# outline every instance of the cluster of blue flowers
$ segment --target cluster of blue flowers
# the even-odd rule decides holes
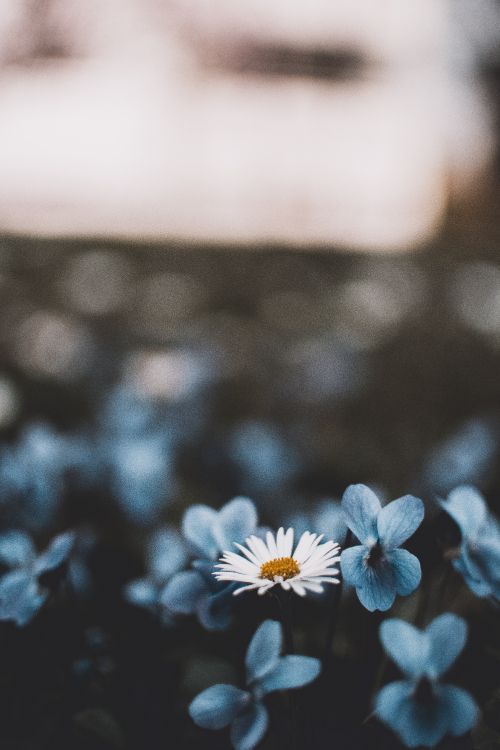
[[[158,610],[164,622],[174,623],[178,615],[196,614],[201,624],[209,630],[228,628],[233,618],[235,583],[215,580],[216,562],[222,552],[254,540],[247,550],[248,559],[261,548],[256,541],[266,539],[270,550],[275,543],[265,528],[259,527],[255,507],[249,499],[236,498],[217,511],[201,504],[186,510],[179,532],[167,528],[153,535],[149,547],[147,576],[128,585],[126,595],[130,602]],[[401,619],[384,620],[379,630],[383,648],[402,670],[405,679],[387,685],[375,696],[374,715],[391,728],[408,747],[435,746],[445,734],[462,735],[473,727],[478,717],[478,707],[465,689],[440,681],[458,656],[466,643],[467,627],[463,619],[451,613],[441,614],[423,632]],[[289,518],[299,535],[309,530],[345,541],[340,563],[344,583],[355,590],[360,603],[369,611],[387,611],[398,596],[407,596],[418,588],[422,574],[418,557],[401,546],[416,532],[424,517],[424,503],[414,496],[405,496],[383,505],[372,490],[364,485],[352,485],[345,492],[341,503],[324,501],[310,511]],[[203,691],[190,705],[190,715],[201,728],[218,729],[231,725],[231,740],[235,750],[253,750],[265,733],[269,719],[263,699],[271,691],[301,687],[314,679],[320,673],[320,663],[316,659],[288,654],[281,657],[282,637],[280,624],[267,620],[257,630],[246,654],[247,681],[244,690],[230,685],[216,685]],[[446,553],[471,590],[480,597],[499,598],[500,570],[500,528],[477,491],[467,486],[456,488],[440,505],[451,516],[461,535],[460,546]]]
[[[173,458],[184,437],[181,428],[159,431],[152,405],[118,388],[109,401],[101,427],[93,437],[62,436],[43,424],[25,430],[16,446],[5,449],[0,459],[0,478],[5,486],[4,513],[7,529],[0,536],[0,619],[26,627],[65,579],[80,596],[85,584],[85,554],[89,534],[69,532],[56,535],[45,550],[38,554],[32,537],[18,527],[27,526],[36,536],[57,520],[57,498],[63,494],[67,476],[73,476],[79,486],[96,487],[105,477],[127,520],[148,527],[144,575],[128,582],[123,593],[128,604],[148,610],[167,627],[175,627],[185,616],[195,616],[202,627],[212,632],[229,629],[237,614],[235,593],[246,590],[264,593],[272,588],[258,583],[264,579],[281,585],[285,596],[323,593],[322,583],[336,583],[332,566],[339,559],[343,585],[355,592],[360,604],[369,612],[390,610],[397,597],[407,597],[418,589],[423,574],[417,554],[403,547],[418,530],[424,518],[424,502],[410,494],[383,505],[373,490],[362,484],[348,486],[340,502],[329,499],[287,517],[288,532],[281,528],[275,536],[259,522],[256,505],[247,497],[236,497],[217,510],[199,503],[186,509],[179,527],[163,523],[164,511],[174,484]],[[386,619],[379,628],[382,647],[403,673],[403,679],[384,686],[374,698],[374,714],[409,747],[434,746],[447,734],[462,735],[473,727],[480,713],[470,693],[441,679],[464,648],[468,634],[465,620],[449,612],[438,616],[422,631],[402,619]],[[256,630],[245,656],[246,680],[243,688],[219,683],[201,692],[190,704],[189,715],[200,728],[218,730],[229,726],[234,750],[253,750],[263,738],[270,722],[266,696],[272,692],[302,687],[314,681],[322,671],[319,659],[283,652],[283,628],[279,622],[265,620]],[[500,526],[476,488],[461,485],[435,504],[450,517],[460,542],[444,551],[446,557],[474,595],[500,602]],[[259,485],[259,476],[267,475],[266,486],[277,487],[282,477],[292,477],[298,464],[274,438],[255,425],[246,425],[247,432],[267,446],[262,462],[256,464],[245,450],[246,439],[233,441],[234,459],[244,465],[250,487]],[[307,558],[309,566],[301,583],[300,566]],[[292,554],[293,535],[299,543]],[[336,558],[339,543],[344,548]]]

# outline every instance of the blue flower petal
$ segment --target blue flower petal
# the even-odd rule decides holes
[[[19,627],[27,624],[41,607],[47,598],[47,593],[39,589],[36,579],[31,573],[24,570],[16,570],[7,574],[0,579],[0,620],[13,620]]]
[[[374,492],[366,486],[361,484],[356,484],[348,487],[344,493],[342,500],[342,508],[344,512],[347,525],[362,544],[366,542],[371,543],[377,539],[377,516],[381,509],[380,503]]]
[[[430,639],[426,632],[421,631],[409,623],[402,620],[393,618],[382,622],[379,632],[381,641],[384,649],[387,654],[408,677],[418,678],[425,674],[427,662],[430,651]]]
[[[362,585],[356,586],[356,592],[359,600],[364,607],[370,611],[380,610],[385,611],[389,609],[394,602],[396,594],[395,581],[392,567],[384,562],[382,562],[375,567],[367,566],[365,570],[364,579]]]
[[[438,689],[439,700],[448,717],[448,725],[447,730],[453,735],[458,736],[463,734],[473,728],[479,717],[479,711],[475,702],[469,693],[461,688],[451,685],[441,685]]]
[[[416,530],[420,525],[424,517],[424,506],[422,501],[418,498],[408,495],[391,502],[387,505],[383,507],[377,518],[377,524],[378,536],[383,546],[387,549],[398,547],[408,539]]]
[[[273,670],[265,675],[263,679],[259,681],[258,685],[260,693],[264,695],[277,690],[284,690],[301,687],[313,681],[319,674],[321,670],[321,664],[318,659],[311,657],[292,655],[280,657],[277,664]]]
[[[408,747],[433,746],[439,742],[447,731],[448,715],[437,698],[431,699],[424,703],[416,700],[411,694],[414,687],[410,682],[403,681],[389,684],[378,694],[376,701],[376,711],[378,716],[394,730]]]
[[[338,501],[328,500],[323,500],[318,504],[313,516],[313,532],[325,534],[326,538],[336,541],[340,543],[344,540],[347,532],[347,527],[341,505]],[[297,535],[297,530],[293,526]]]
[[[39,574],[55,569],[65,562],[69,556],[73,548],[76,538],[74,532],[66,532],[55,537],[52,541],[49,546],[37,559],[34,567],[36,572]]]
[[[489,582],[481,580],[479,580],[472,575],[467,555],[463,554],[458,558],[454,559],[452,562],[453,567],[462,575],[467,585],[474,594],[479,597],[486,597],[493,593]]]
[[[198,618],[202,626],[208,630],[224,630],[232,623],[232,613],[235,602],[233,595],[234,591],[238,586],[238,584],[216,584],[217,589],[214,593],[208,594],[200,599],[197,608],[197,612]]]
[[[156,604],[158,597],[158,593],[157,588],[153,582],[147,579],[139,579],[129,582],[124,589],[124,595],[126,600],[133,605],[149,608]]]
[[[467,625],[463,619],[451,613],[446,613],[439,616],[432,621],[425,631],[430,643],[430,651],[427,671],[430,678],[438,677],[448,670],[464,648],[467,638]]]
[[[259,626],[251,640],[246,653],[245,663],[246,667],[247,679],[249,683],[261,678],[272,670],[277,664],[280,656],[282,645],[282,630],[279,622],[271,620],[266,620]]]
[[[220,729],[228,725],[240,714],[245,710],[251,700],[250,694],[229,684],[216,684],[205,690],[196,697],[189,706],[189,713],[194,722],[199,726],[206,729]]]
[[[397,594],[405,596],[411,594],[419,585],[421,578],[421,567],[418,558],[407,550],[398,548],[386,552],[386,558],[392,565],[396,589]]]
[[[459,527],[464,538],[476,538],[481,527],[486,520],[487,516],[487,506],[481,494],[471,486],[464,485],[456,488],[450,493],[445,501],[441,501],[441,506],[453,519]]]
[[[181,570],[187,562],[188,558],[188,554],[186,546],[180,534],[175,529],[167,528],[159,530],[152,535],[148,548],[148,555],[149,569],[153,578],[160,583],[167,581],[173,574]]]
[[[378,718],[389,726],[400,735],[400,729],[398,719],[401,715],[401,709],[407,703],[411,696],[415,686],[409,681],[397,681],[389,684],[382,688],[375,697],[374,706],[374,711]]]
[[[253,750],[260,742],[264,736],[267,730],[269,721],[267,709],[261,703],[257,703],[252,705],[242,714],[234,719],[231,729],[230,735],[232,744],[235,750]]]
[[[217,511],[205,505],[198,504],[190,507],[184,515],[182,523],[182,530],[185,537],[196,549],[206,557],[210,559],[215,559],[220,551],[218,543],[214,538],[213,530],[217,522]]]
[[[232,550],[235,542],[241,543],[249,536],[254,533],[257,525],[257,512],[254,504],[249,498],[238,497],[224,505],[220,510],[214,528],[214,537],[218,544],[219,550]]]
[[[11,530],[0,534],[0,563],[1,563],[11,568],[16,567],[20,567],[32,563],[35,558],[36,554],[32,540],[28,534],[19,530]]]
[[[365,559],[368,553],[368,549],[363,545],[359,545],[342,550],[340,564],[343,578],[346,583],[353,586],[360,586],[364,583],[366,571],[366,564]]]
[[[164,588],[160,595],[160,603],[174,612],[181,614],[191,614],[195,613],[203,597],[208,595],[208,589],[202,577],[195,571],[185,571],[174,575]]]

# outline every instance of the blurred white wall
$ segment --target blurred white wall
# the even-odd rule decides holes
[[[105,236],[146,241],[180,240],[189,243],[228,243],[244,247],[264,243],[380,251],[410,249],[432,237],[442,221],[452,184],[466,190],[485,170],[493,147],[486,106],[473,78],[457,87],[448,67],[450,24],[446,0],[313,0],[307,3],[297,0],[170,0],[42,0],[36,1],[0,0],[0,231],[59,236]],[[464,158],[464,142],[476,144],[472,156]]]

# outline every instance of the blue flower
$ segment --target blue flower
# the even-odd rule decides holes
[[[453,559],[453,565],[457,571],[461,573],[470,589],[479,597],[492,596],[500,601],[500,524],[488,511],[485,501],[479,492],[470,486],[461,486],[452,491],[448,496],[447,500],[440,502],[441,506],[452,518],[459,527],[461,534],[461,542],[458,556]]]
[[[282,647],[282,630],[278,621],[266,620],[259,626],[248,647],[245,660],[246,674],[246,690],[240,689],[228,684],[217,684],[205,690],[196,697],[189,706],[189,714],[195,723],[202,728],[217,730],[231,725],[230,734],[232,744],[235,750],[251,750],[259,744],[266,732],[269,719],[267,710],[263,702],[264,697],[271,692],[302,687],[313,681],[320,674],[320,660],[310,657],[292,655],[280,656]]]
[[[433,747],[448,733],[458,736],[470,730],[478,718],[477,706],[468,692],[456,686],[439,682],[442,675],[449,669],[464,647],[467,637],[467,627],[463,618],[447,613],[438,617],[423,631],[399,619],[390,619],[383,622],[380,628],[380,637],[385,651],[403,672],[405,679],[386,685],[375,697],[375,714],[394,731],[408,747],[426,746]]]
[[[12,620],[19,626],[26,625],[43,605],[49,593],[43,582],[43,576],[60,568],[68,559],[74,545],[75,537],[71,531],[55,537],[47,549],[37,556],[32,540],[25,532],[12,530],[0,535],[0,563],[11,570],[0,578],[0,620]]]
[[[73,440],[57,433],[46,423],[36,423],[25,427],[16,445],[4,447],[0,459],[0,485],[2,497],[11,503],[13,513],[16,519],[31,527],[42,528],[51,522],[57,513],[62,494],[65,487],[65,478],[75,459],[75,446]]]
[[[297,539],[306,531],[310,531],[317,534],[323,534],[326,538],[335,540],[341,544],[345,538],[347,532],[347,528],[341,504],[338,501],[325,499],[315,504],[312,508],[295,513],[288,517],[284,524],[284,528],[293,527]]]
[[[429,486],[436,491],[445,493],[458,485],[469,482],[474,483],[483,480],[492,469],[498,450],[498,442],[496,430],[487,420],[475,418],[460,426],[459,430],[454,433],[434,448],[424,464],[424,478]]]
[[[147,573],[145,577],[131,581],[125,587],[125,598],[132,604],[154,611],[160,611],[164,624],[170,624],[172,620],[167,608],[161,605],[162,592],[170,579],[185,567],[189,559],[189,555],[186,543],[178,531],[170,527],[165,527],[154,532],[150,537],[147,547]]]
[[[231,548],[235,542],[241,543],[249,536],[255,533],[257,526],[257,514],[253,502],[246,498],[236,498],[226,504],[218,511],[206,505],[193,505],[185,513],[182,524],[183,535],[191,547],[194,558],[191,569],[175,574],[164,589],[160,598],[161,604],[174,613],[187,615],[196,614],[201,624],[209,630],[222,629],[229,627],[234,600],[232,596],[234,585],[221,584],[213,577],[214,564],[223,550]]]
[[[415,497],[408,495],[391,502],[383,508],[375,494],[366,486],[359,484],[348,487],[343,496],[342,505],[347,525],[362,544],[343,550],[341,557],[341,570],[346,583],[355,587],[360,602],[370,611],[379,610],[384,611],[390,608],[394,602],[396,595],[408,595],[414,591],[420,583],[421,575],[420,563],[416,557],[407,550],[399,548],[415,531],[423,520],[424,508],[422,501]]]
[[[242,473],[241,486],[244,492],[267,493],[275,492],[293,479],[300,468],[300,462],[296,451],[273,426],[264,422],[254,421],[248,421],[242,423],[233,429],[229,437],[228,451],[231,458],[236,464]]]

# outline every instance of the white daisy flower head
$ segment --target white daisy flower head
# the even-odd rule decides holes
[[[257,589],[258,594],[262,595],[278,585],[303,597],[308,591],[322,593],[324,583],[339,583],[338,575],[339,571],[334,565],[340,561],[340,545],[332,541],[322,542],[323,536],[307,531],[302,534],[293,553],[294,533],[292,527],[286,531],[281,527],[276,534],[267,532],[265,541],[254,535],[248,537],[245,541],[245,546],[235,543],[241,554],[225,551],[213,575],[220,581],[240,582],[244,584],[233,593],[237,594],[249,590]]]

